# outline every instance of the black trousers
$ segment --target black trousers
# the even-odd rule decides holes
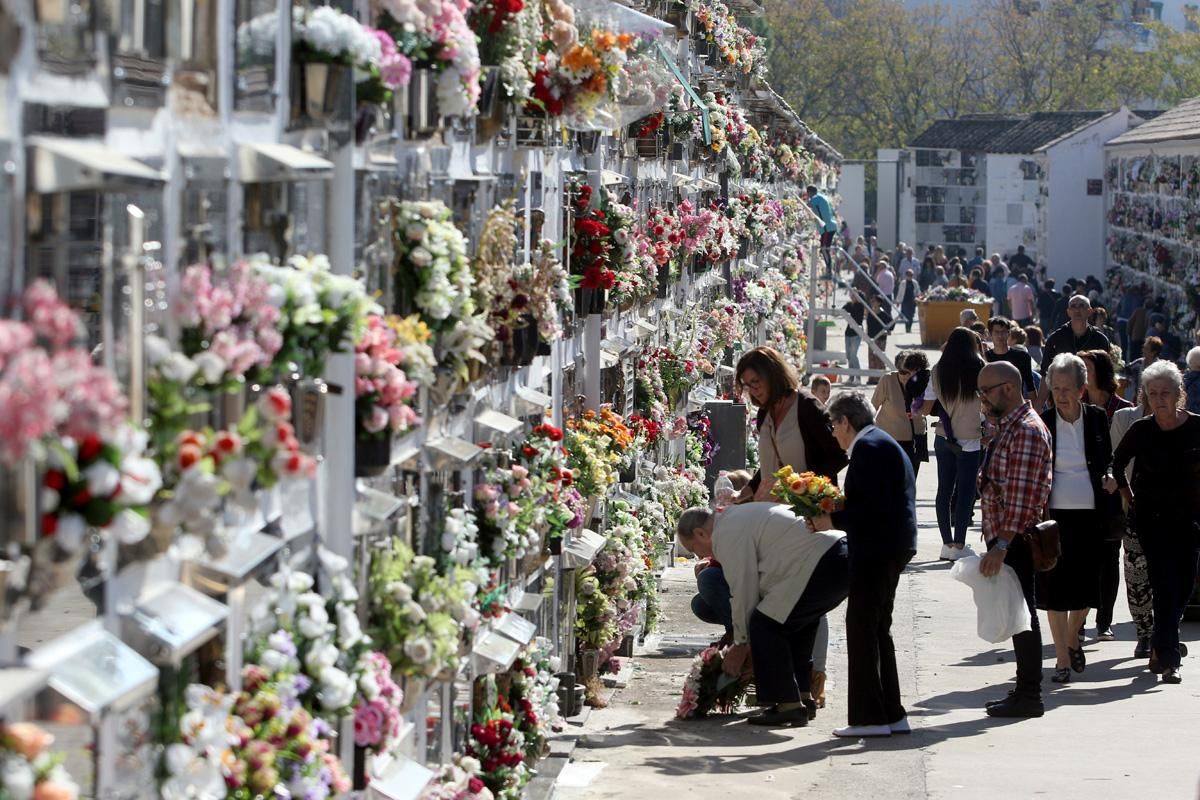
[[[896,722],[907,715],[900,701],[900,692],[894,645],[890,632],[895,594],[900,575],[914,554],[910,551],[891,555],[858,555],[851,558],[846,627],[848,663],[848,721],[850,725],[885,725]]]
[[[1139,518],[1135,524],[1145,553],[1153,598],[1154,628],[1152,636],[1153,647],[1161,666],[1171,668],[1179,668],[1181,660],[1179,626],[1196,584],[1198,564],[1200,560],[1200,522],[1166,518]]]
[[[921,463],[917,456],[915,446],[915,440],[911,439],[903,441],[896,440],[907,455],[914,472],[914,476],[918,475]],[[923,433],[919,435],[925,436],[926,434]]]
[[[1119,593],[1120,583],[1121,540],[1099,542],[1100,556],[1100,568],[1101,591],[1100,603],[1096,611],[1096,626],[1098,631],[1102,631],[1112,626],[1115,603]]]
[[[1035,585],[1032,555],[1028,545],[1022,537],[1018,536],[1011,542],[1005,561],[1016,573],[1023,591],[1031,616],[1031,630],[1017,634],[1012,638],[1017,665],[1017,691],[1040,698],[1042,678],[1042,640],[1035,594]],[[988,542],[988,550],[992,549],[996,540]]]
[[[819,561],[805,589],[785,621],[781,623],[756,610],[752,613],[748,626],[757,695],[760,704],[774,704],[800,701],[800,693],[810,691],[813,647],[821,619],[843,602],[848,593],[849,575],[846,539],[842,538]]]

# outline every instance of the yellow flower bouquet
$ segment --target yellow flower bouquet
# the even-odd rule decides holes
[[[790,507],[796,515],[807,519],[839,510],[844,506],[845,496],[829,478],[810,472],[796,473],[791,466],[785,466],[773,474],[777,481],[771,491],[772,495]]]

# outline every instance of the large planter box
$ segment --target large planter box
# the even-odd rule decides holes
[[[939,346],[943,344],[953,329],[959,326],[960,311],[970,308],[974,309],[980,321],[986,325],[990,317],[991,303],[978,303],[947,301],[934,301],[918,303],[918,316],[921,334],[921,344],[925,346]]]

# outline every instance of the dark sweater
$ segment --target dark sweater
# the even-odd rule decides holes
[[[1113,471],[1119,485],[1125,487],[1130,485],[1126,479],[1126,467],[1135,459],[1132,486],[1135,497],[1136,517],[1143,521],[1155,519],[1200,521],[1200,415],[1189,414],[1184,423],[1173,430],[1163,431],[1151,415],[1133,423],[1117,448],[1114,456]],[[1139,534],[1177,536],[1183,533],[1149,525],[1142,525]]]

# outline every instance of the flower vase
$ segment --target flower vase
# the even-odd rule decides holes
[[[291,385],[292,408],[292,421],[296,436],[305,452],[311,455],[323,455],[323,426],[328,388],[326,383],[319,379],[303,379]]]
[[[407,90],[407,107],[408,135],[413,136],[424,136],[436,132],[441,125],[437,101],[437,91],[438,73],[428,68],[414,69]]]
[[[596,649],[582,649],[580,653],[579,666],[579,681],[585,684],[593,678],[598,677],[601,665],[600,661],[601,657],[601,652]]]
[[[561,535],[559,536],[548,538],[547,545],[549,552],[552,556],[562,555],[563,539]]]
[[[389,434],[377,435],[372,435],[361,432],[355,438],[355,477],[376,477],[383,474],[390,467],[392,438]]]
[[[750,241],[749,237],[740,237],[739,247],[737,255],[738,259],[743,259],[747,258],[749,253]]]
[[[663,264],[658,266],[656,289],[656,297],[660,299],[665,299],[669,297],[670,289],[670,282],[671,264]]]
[[[352,93],[354,89],[352,68],[346,65],[317,62],[293,62],[291,73],[291,120],[293,128],[311,125],[320,126],[330,122],[349,122]]]
[[[580,154],[585,155],[593,155],[597,151],[600,138],[600,131],[578,131],[575,135],[577,145]]]
[[[582,317],[591,314],[603,314],[605,306],[605,289],[576,288],[575,295],[576,315]]]
[[[618,475],[618,482],[626,484],[632,484],[637,480],[638,460],[635,456],[631,465],[620,468]]]
[[[484,144],[496,137],[503,128],[508,104],[504,102],[505,91],[499,66],[484,66],[480,80],[481,92],[477,106],[478,112],[476,119],[476,144]]]

